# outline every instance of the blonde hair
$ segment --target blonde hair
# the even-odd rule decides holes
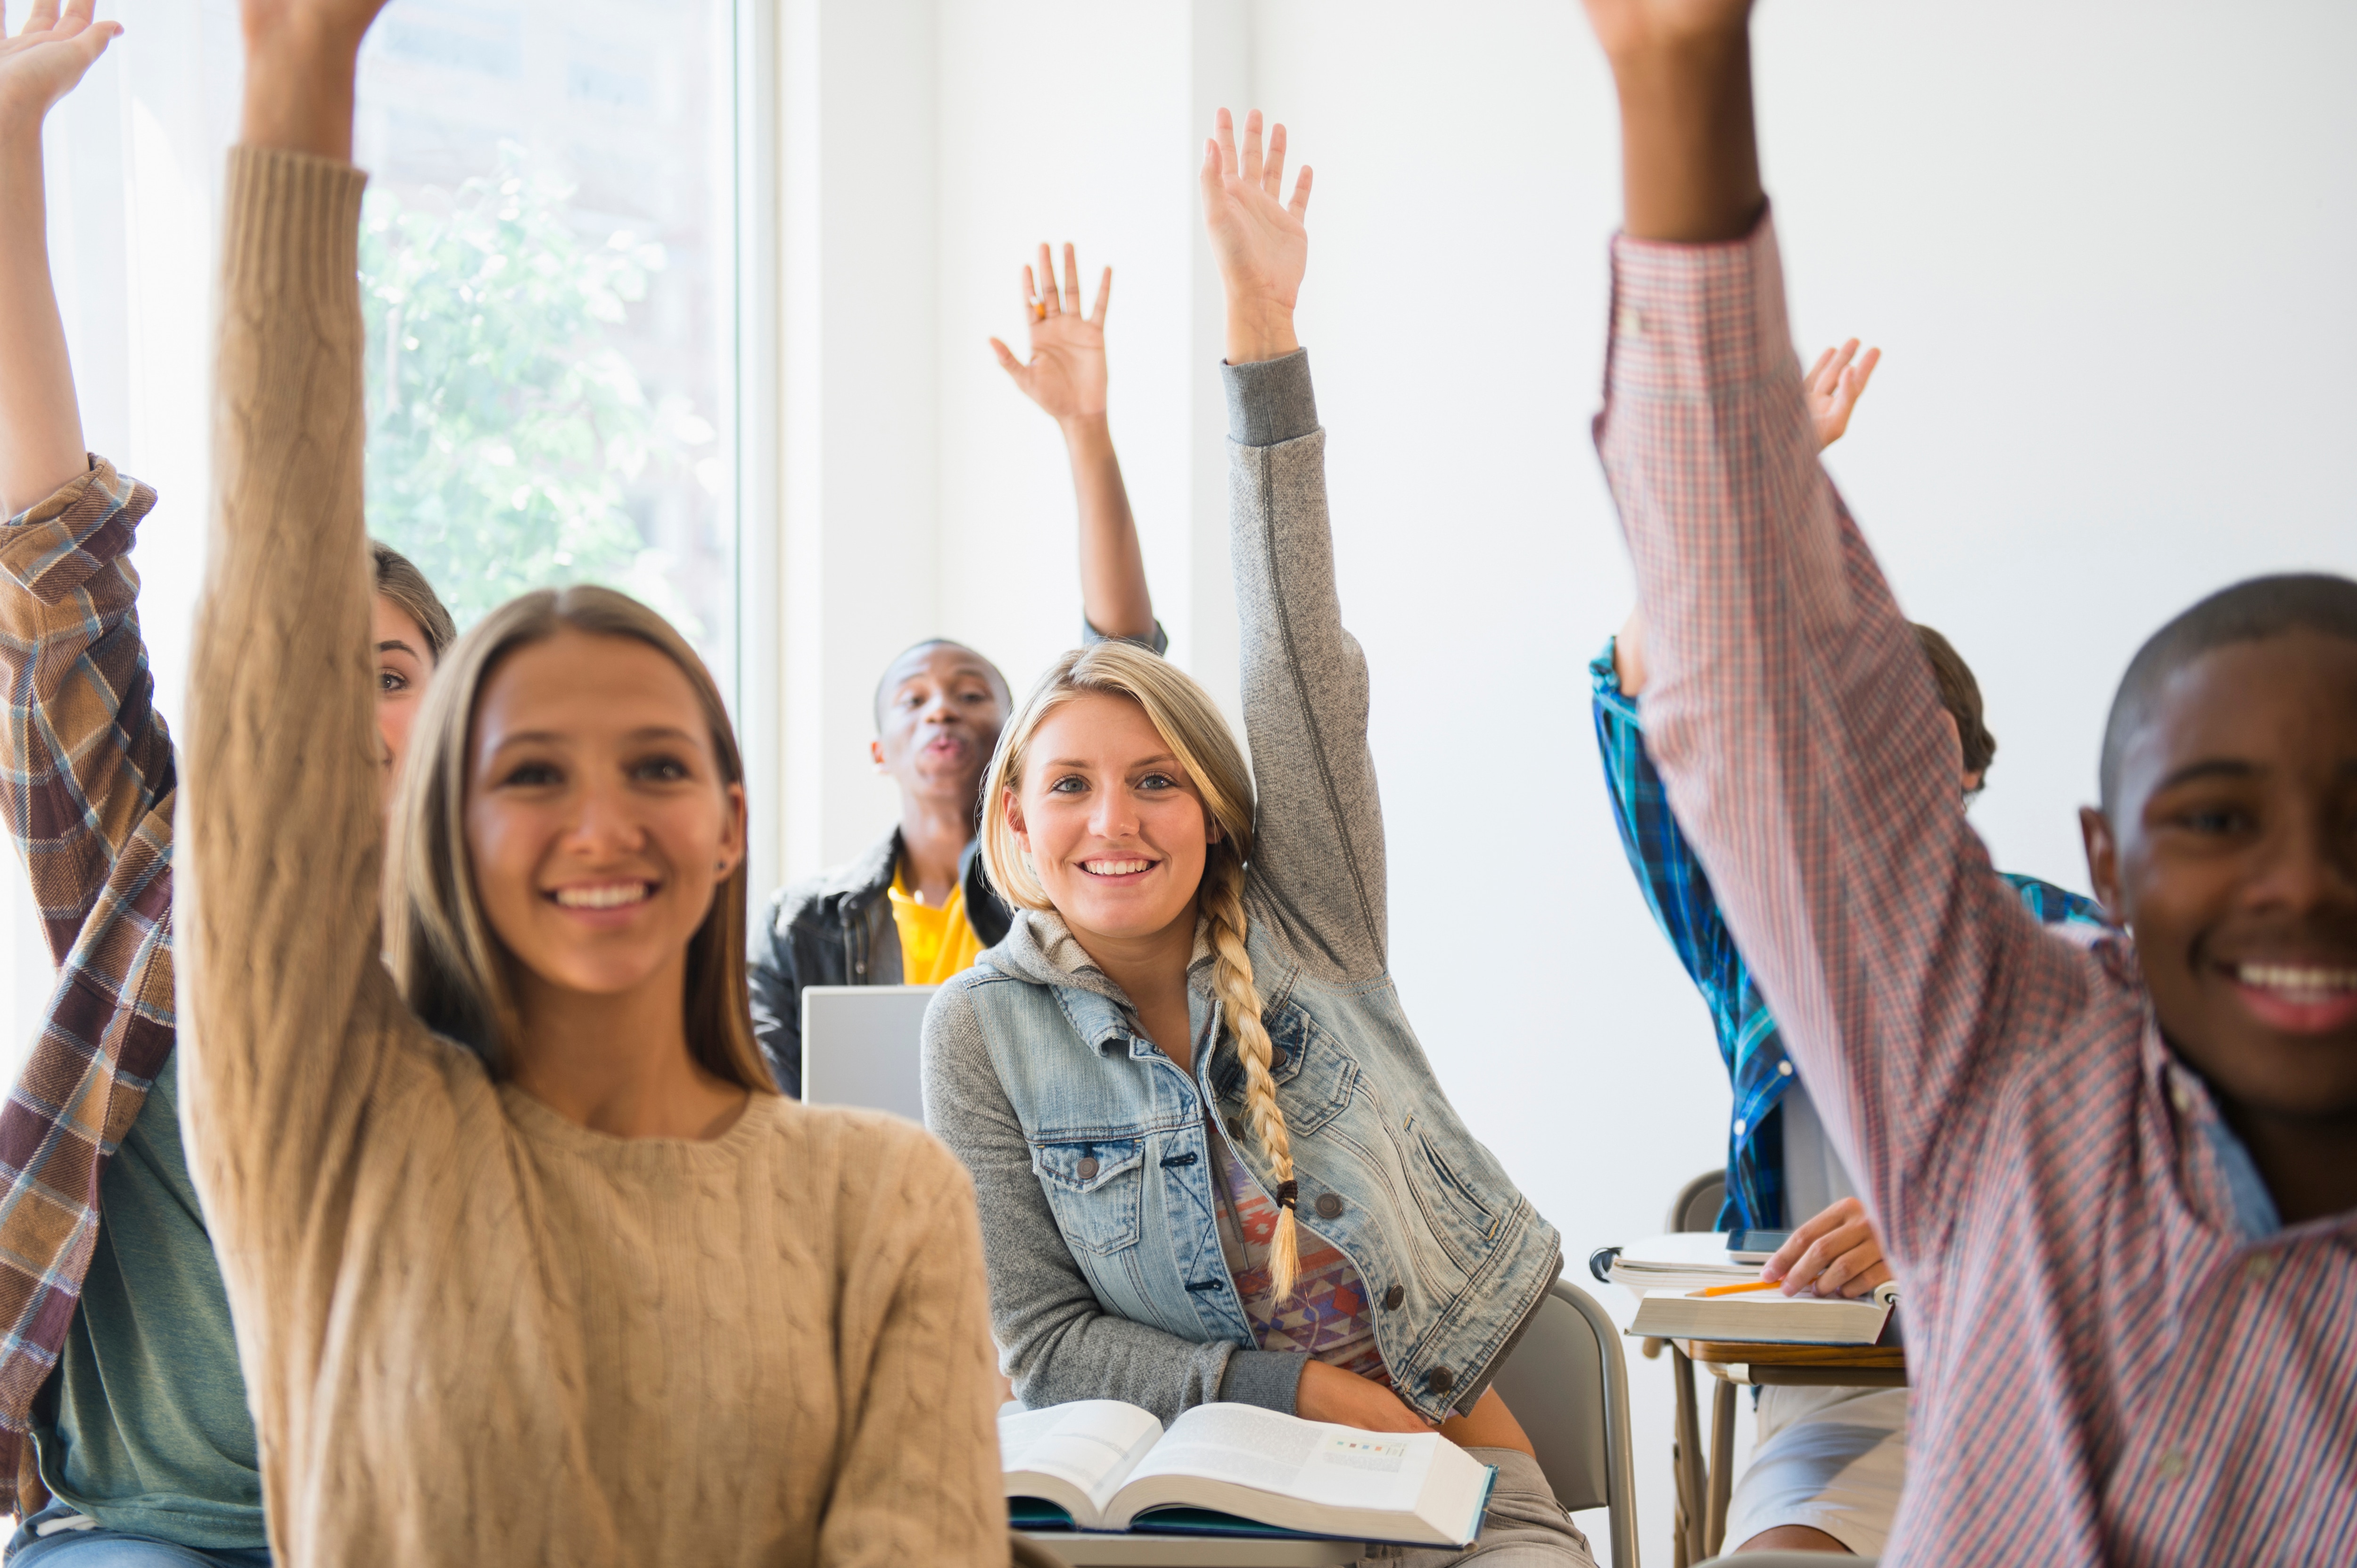
[[[473,720],[481,692],[509,654],[567,630],[635,639],[664,654],[685,674],[697,698],[726,783],[742,783],[742,764],[721,696],[701,660],[662,617],[632,598],[608,589],[587,585],[524,594],[490,613],[457,641],[429,685],[393,809],[384,891],[386,958],[407,1004],[426,1026],[474,1049],[498,1077],[522,1033],[511,968],[515,961],[483,913],[464,824]],[[690,1053],[708,1073],[756,1092],[775,1091],[752,1033],[746,968],[746,867],[738,864],[690,941],[683,1006]]]
[[[1265,1148],[1277,1181],[1278,1218],[1269,1251],[1272,1283],[1277,1302],[1291,1295],[1297,1275],[1297,1189],[1289,1138],[1270,1069],[1273,1051],[1248,950],[1243,893],[1253,838],[1253,790],[1248,767],[1225,720],[1204,688],[1166,660],[1131,642],[1107,639],[1065,654],[1045,673],[1002,734],[985,781],[982,855],[992,882],[1011,903],[1041,911],[1053,906],[1008,822],[1008,802],[1020,792],[1031,740],[1051,713],[1077,697],[1098,693],[1135,701],[1185,769],[1221,833],[1210,845],[1198,897],[1214,950],[1213,984],[1236,1043],[1245,1079],[1245,1115],[1252,1136]]]

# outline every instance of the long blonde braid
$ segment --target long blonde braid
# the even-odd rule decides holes
[[[1200,899],[1214,953],[1213,983],[1236,1039],[1238,1055],[1245,1074],[1245,1112],[1252,1135],[1266,1151],[1276,1179],[1279,1208],[1269,1252],[1273,1299],[1281,1304],[1291,1294],[1298,1274],[1296,1182],[1288,1133],[1277,1098],[1271,1068],[1274,1047],[1262,1016],[1263,1006],[1246,942],[1246,919],[1243,904],[1243,864],[1224,841],[1214,848],[1212,863],[1207,865]]]
[[[1043,910],[1053,907],[1013,832],[1008,813],[1022,784],[1032,738],[1048,715],[1063,703],[1086,693],[1116,695],[1136,702],[1179,760],[1220,832],[1209,847],[1197,902],[1208,923],[1214,953],[1213,982],[1245,1072],[1245,1111],[1252,1135],[1267,1153],[1277,1181],[1278,1217],[1270,1249],[1271,1282],[1278,1303],[1291,1295],[1298,1275],[1295,1174],[1289,1139],[1271,1072],[1273,1051],[1247,948],[1243,888],[1253,843],[1253,789],[1249,767],[1224,718],[1208,693],[1186,673],[1144,648],[1116,639],[1064,654],[1042,677],[1002,734],[985,781],[981,854],[991,880],[1005,899],[1022,908]]]

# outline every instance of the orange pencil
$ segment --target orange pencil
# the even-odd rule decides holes
[[[1777,1288],[1781,1286],[1782,1281],[1762,1280],[1752,1282],[1708,1287],[1694,1294],[1702,1297],[1711,1297]]]

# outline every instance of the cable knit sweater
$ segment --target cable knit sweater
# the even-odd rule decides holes
[[[231,157],[215,418],[217,523],[195,655],[181,828],[182,1079],[192,1164],[222,1262],[259,1431],[272,1546],[284,1564],[1006,1564],[979,1232],[969,1180],[942,1145],[905,1122],[759,1095],[731,1131],[710,1142],[615,1139],[569,1123],[415,1022],[379,961],[380,765],[373,725],[361,499],[363,336],[355,278],[362,175],[336,162],[242,148]]]

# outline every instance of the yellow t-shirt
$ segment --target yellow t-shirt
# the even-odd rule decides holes
[[[888,892],[901,950],[903,983],[938,985],[971,966],[985,946],[966,918],[962,883],[953,886],[946,904],[937,908],[920,902],[905,886],[905,868],[896,867],[894,881]]]

